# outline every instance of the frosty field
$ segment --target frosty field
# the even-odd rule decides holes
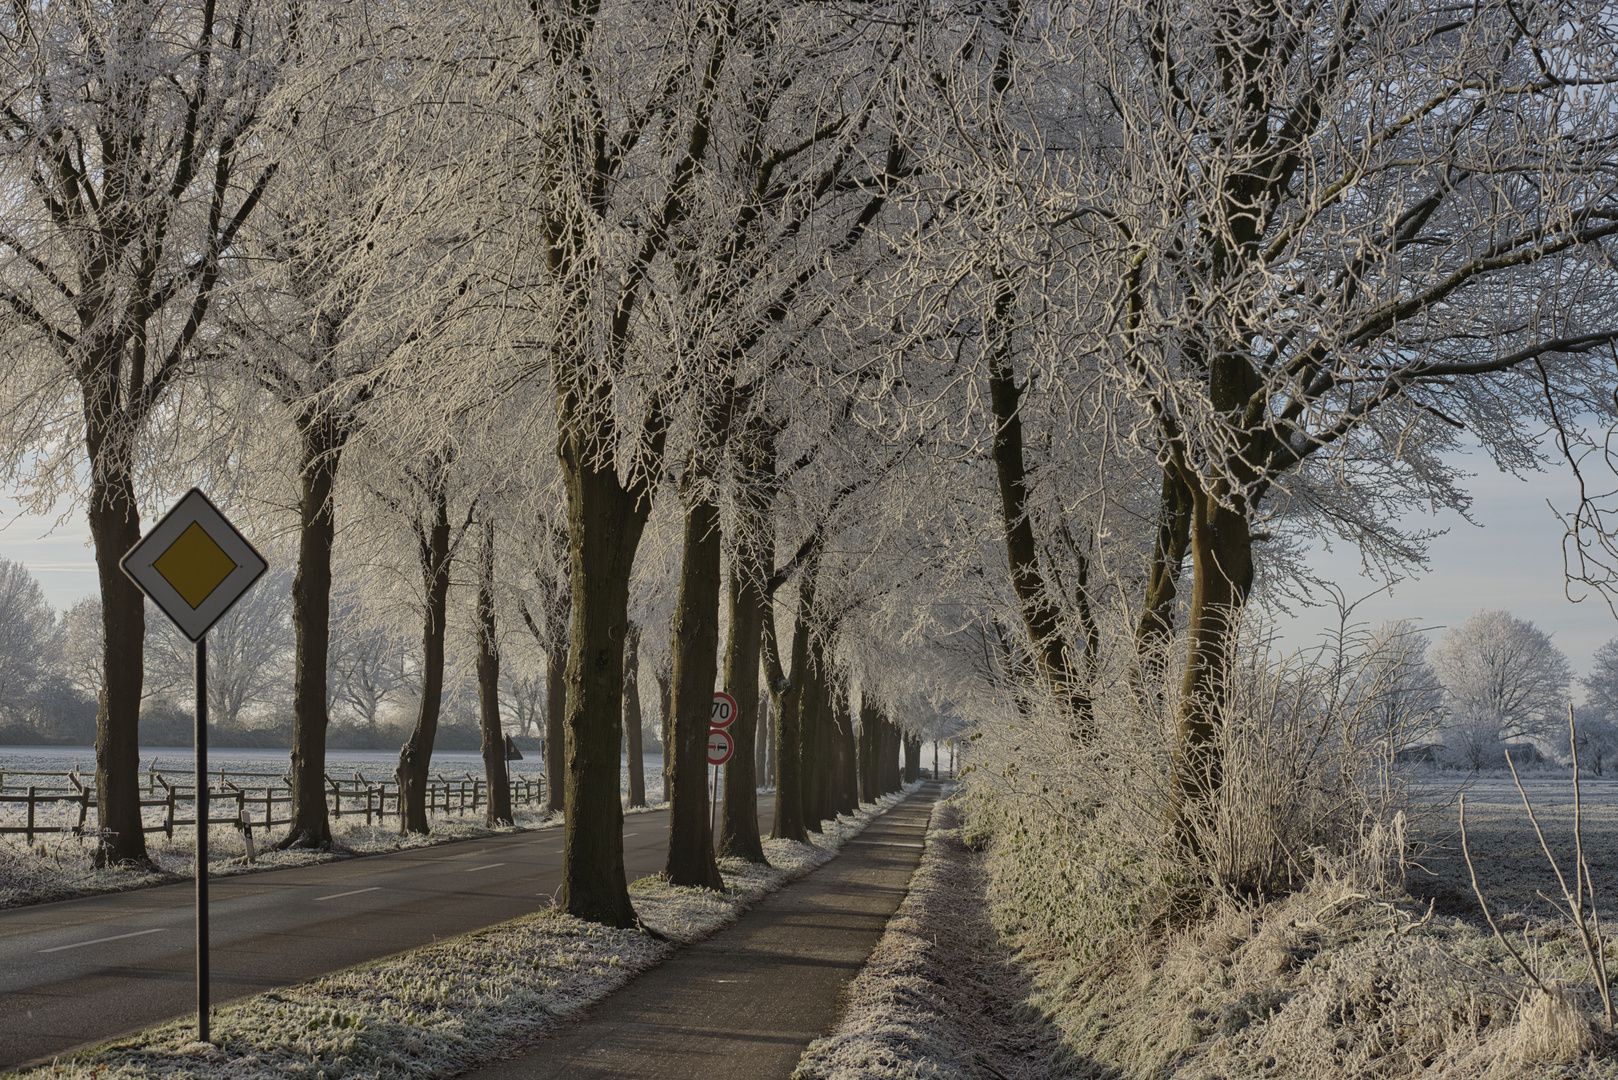
[[[111,891],[174,880],[195,874],[195,833],[192,827],[178,827],[171,839],[161,832],[149,832],[146,843],[157,872],[93,866],[93,841],[67,831],[78,814],[78,807],[60,803],[53,808],[40,807],[36,823],[45,830],[30,847],[22,834],[0,834],[0,908],[94,892]],[[401,835],[392,818],[367,825],[363,817],[350,814],[331,820],[335,852],[267,850],[270,841],[258,836],[256,861],[248,863],[245,836],[230,825],[214,825],[209,828],[209,872],[215,876],[334,860],[348,853],[372,853],[490,834],[482,810],[461,814],[432,813],[430,835]],[[94,751],[85,747],[7,747],[0,750],[0,774],[8,770],[79,770],[83,781],[93,783]],[[275,773],[286,766],[288,751],[225,748],[210,753],[210,772]],[[331,754],[327,770],[331,775],[350,775],[357,771],[374,780],[390,775],[398,756],[388,751],[350,751]],[[143,748],[140,761],[171,780],[189,783],[193,768],[190,750],[177,748]],[[433,771],[451,779],[463,774],[482,775],[481,757],[468,753],[435,754]],[[644,757],[648,805],[654,808],[662,803],[661,756],[655,752]],[[514,807],[516,828],[535,828],[556,825],[538,807]],[[543,773],[543,762],[533,755],[509,764],[514,775],[535,776]],[[0,804],[0,825],[22,825],[26,807],[16,803]],[[156,807],[144,809],[147,824],[160,824],[164,810]]]
[[[1553,914],[1543,895],[1559,901],[1562,890],[1538,840],[1519,793],[1508,772],[1477,778],[1458,793],[1465,796],[1468,843],[1485,897],[1494,911],[1543,920]],[[1455,781],[1446,784],[1443,773],[1423,777],[1415,796],[1429,808],[1416,816],[1412,833],[1417,842],[1406,881],[1416,896],[1433,899],[1440,913],[1479,918],[1478,908],[1462,855]],[[1582,845],[1601,912],[1609,918],[1618,917],[1618,779],[1585,777],[1580,779]],[[1524,775],[1521,782],[1552,850],[1573,887],[1574,855],[1574,803],[1572,783],[1563,770]]]

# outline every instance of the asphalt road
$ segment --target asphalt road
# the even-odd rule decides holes
[[[211,880],[211,1000],[216,1005],[515,918],[542,907],[560,886],[562,831],[547,828],[329,863]],[[182,883],[0,911],[0,1070],[15,1069],[157,1023],[195,1013],[194,885]],[[667,812],[626,816],[623,836],[626,871],[631,880],[661,871],[666,858]],[[773,815],[773,797],[760,795],[760,819],[766,826]]]

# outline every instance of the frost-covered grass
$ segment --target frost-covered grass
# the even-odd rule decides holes
[[[177,827],[172,839],[159,832],[148,836],[148,850],[154,868],[94,866],[94,839],[60,831],[37,835],[31,848],[20,835],[0,836],[0,908],[168,883],[190,878],[195,872],[195,827]],[[339,860],[359,855],[425,846],[525,829],[552,827],[561,823],[559,816],[547,817],[534,809],[515,812],[516,828],[488,829],[482,813],[432,816],[430,834],[400,834],[396,825],[365,825],[361,817],[332,820],[333,850],[266,850],[266,840],[260,833],[256,861],[248,862],[244,835],[231,826],[214,825],[209,828],[209,876],[224,876]]]
[[[794,1080],[967,1080],[996,1076],[1007,1080],[1051,1080],[1084,1074],[1062,1045],[1059,1031],[1021,1007],[1031,988],[1026,977],[995,933],[986,913],[983,857],[963,843],[953,807],[942,801],[935,806],[924,855],[907,893],[863,971],[847,988],[842,1018],[832,1034],[810,1045],[794,1074]]]
[[[865,969],[851,986],[840,1027],[805,1053],[794,1080],[1047,1080],[1098,1076],[1157,1080],[1399,1078],[1618,1078],[1617,1042],[1594,1022],[1601,1008],[1577,939],[1567,925],[1519,913],[1507,923],[1512,942],[1537,967],[1549,993],[1532,987],[1500,941],[1473,919],[1443,916],[1353,858],[1321,860],[1316,877],[1285,897],[1226,903],[1174,929],[1141,926],[1135,936],[1111,934],[1112,921],[1097,921],[1099,953],[1087,954],[1026,925],[1000,936],[990,922],[991,869],[1001,874],[1000,921],[1006,922],[1007,858],[1024,864],[1010,879],[1027,889],[1039,866],[1014,836],[993,838],[988,859],[963,844],[950,807],[940,803],[912,888]],[[1513,845],[1489,851],[1522,862],[1497,867],[1478,852],[1480,836],[1515,838],[1528,824],[1510,780],[1474,788],[1468,797],[1468,836],[1481,876],[1553,875],[1535,841],[1536,865]],[[1571,815],[1571,789],[1548,782],[1526,785],[1551,839],[1552,804]],[[1611,825],[1592,826],[1612,804],[1585,785],[1585,850],[1611,841]],[[1122,876],[1088,883],[1117,900]],[[1594,871],[1612,905],[1614,875]]]
[[[35,815],[41,828],[30,845],[21,834],[0,834],[0,909],[180,881],[195,874],[195,827],[177,826],[172,838],[159,831],[146,836],[152,867],[95,867],[93,838],[73,835],[70,826],[77,821],[77,808],[62,804]],[[515,828],[488,829],[483,809],[462,814],[437,811],[429,815],[430,834],[401,834],[393,817],[366,824],[362,813],[330,818],[333,850],[272,850],[284,827],[277,827],[267,838],[262,829],[255,830],[256,859],[249,861],[245,834],[230,825],[213,825],[208,830],[210,876],[225,876],[318,863],[524,830],[560,826],[560,815],[547,815],[536,806],[514,808]],[[631,814],[663,809],[661,768],[652,767],[645,774],[649,807],[626,811]],[[21,826],[26,811],[22,804],[0,804],[0,822]],[[61,767],[54,759],[26,760],[10,761],[11,767]],[[161,824],[163,808],[145,809],[147,824]],[[182,803],[181,815],[193,813],[189,803]],[[241,762],[262,767],[262,761]]]
[[[1095,682],[1096,728],[1089,742],[1076,746],[1069,717],[1051,705],[985,708],[969,741],[960,802],[971,842],[987,848],[987,914],[1029,979],[1028,1007],[1053,1022],[1085,1074],[1143,1080],[1258,1080],[1404,1080],[1410,1076],[1618,1078],[1617,1048],[1579,934],[1535,899],[1536,890],[1561,895],[1510,780],[1482,776],[1467,794],[1469,831],[1478,873],[1494,910],[1518,909],[1499,938],[1482,921],[1463,865],[1437,844],[1453,841],[1457,807],[1434,785],[1456,786],[1465,776],[1417,770],[1389,755],[1389,746],[1421,741],[1435,714],[1397,691],[1399,662],[1370,637],[1278,659],[1260,639],[1233,659],[1215,708],[1208,769],[1186,759],[1176,662],[1149,665],[1118,659]],[[1608,781],[1585,784],[1584,839],[1605,927],[1618,919],[1618,790]],[[1525,779],[1572,885],[1571,783],[1547,770]],[[1442,875],[1430,889],[1413,859]],[[1602,962],[1612,971],[1618,952],[1609,939]],[[1432,905],[1412,887],[1446,899]]]
[[[1536,966],[1547,991],[1535,987],[1492,933],[1472,918],[1434,911],[1375,868],[1368,850],[1336,857],[1317,852],[1313,877],[1278,898],[1230,898],[1173,919],[1139,899],[1155,872],[1150,859],[1133,868],[1123,864],[1127,846],[1085,837],[1095,861],[1080,869],[1030,855],[1050,837],[1024,823],[1025,834],[992,838],[990,898],[994,915],[1033,986],[1026,1004],[1061,1029],[1067,1049],[1089,1074],[1158,1080],[1289,1078],[1327,1080],[1440,1076],[1468,1080],[1502,1077],[1618,1078],[1617,1043],[1598,1021],[1601,1006],[1577,936],[1567,924],[1520,915],[1504,924],[1516,948]],[[1047,933],[1030,917],[1036,901],[1076,882],[1084,896],[1065,903],[1067,939]],[[1485,863],[1474,845],[1474,858],[1492,901],[1499,881],[1522,868]],[[1610,919],[1618,902],[1611,875],[1597,878],[1598,897]],[[1515,837],[1519,829],[1500,806],[1495,835]],[[1392,842],[1384,835],[1366,838],[1366,848]],[[1605,956],[1610,971],[1617,952],[1610,941]]]
[[[679,944],[699,940],[735,921],[752,902],[831,859],[849,837],[904,795],[895,795],[830,824],[809,845],[766,840],[769,868],[723,859],[725,893],[673,887],[655,877],[633,883],[631,896],[641,920],[670,940],[665,942],[635,930],[611,930],[573,919],[552,909],[428,947],[221,1007],[212,1015],[213,1044],[196,1043],[194,1021],[171,1023],[17,1076],[28,1078],[243,1080],[362,1077],[395,1080],[449,1076],[545,1036],[570,1017],[662,960]]]

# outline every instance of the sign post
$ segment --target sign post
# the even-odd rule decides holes
[[[267,568],[267,563],[200,490],[193,488],[124,556],[121,565],[125,573],[195,645],[196,927],[196,963],[199,1041],[209,1042],[209,958],[207,833],[209,822],[207,767],[207,630],[247,592]]]
[[[710,836],[717,832],[717,811],[720,795],[720,767],[730,759],[734,748],[734,739],[726,730],[737,716],[737,705],[734,698],[723,690],[714,694],[711,711],[707,758],[713,769],[710,802]]]

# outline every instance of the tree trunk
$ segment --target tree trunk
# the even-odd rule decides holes
[[[882,789],[884,794],[896,792],[902,789],[902,778],[899,760],[902,738],[900,730],[892,721],[884,719],[882,723],[881,748]]]
[[[547,651],[547,705],[544,758],[546,785],[545,811],[547,815],[564,812],[566,780],[566,731],[565,727],[568,655],[568,647],[565,643],[558,648],[554,643]]]
[[[654,673],[654,680],[658,687],[659,697],[660,747],[662,787],[662,800],[666,803],[670,798],[672,758],[671,750],[673,709],[672,684],[671,672],[660,669]]]
[[[737,714],[729,729],[735,744],[733,755],[725,767],[724,794],[717,845],[719,854],[766,865],[757,818],[757,756],[758,732],[760,651],[764,600],[761,587],[761,567],[756,558],[756,547],[745,534],[756,521],[740,525],[741,533],[730,567],[728,590],[728,616],[729,638],[725,655],[723,681],[726,690],[736,702]]]
[[[642,713],[638,685],[638,649],[640,630],[638,624],[630,622],[626,633],[624,669],[624,719],[627,777],[627,808],[646,807],[643,752]]]
[[[402,833],[427,834],[430,830],[427,816],[426,795],[429,767],[440,714],[443,680],[447,596],[450,579],[450,528],[447,495],[442,487],[442,472],[438,470],[429,488],[434,518],[418,539],[425,598],[421,692],[416,721],[412,733],[401,749],[397,772]]]
[[[1193,502],[1191,491],[1175,467],[1171,465],[1164,467],[1158,514],[1158,526],[1142,610],[1136,633],[1136,668],[1134,674],[1137,694],[1152,693],[1162,674],[1166,650],[1172,637],[1179,581],[1190,539]]]
[[[781,665],[772,604],[764,610],[762,642],[770,684],[771,704],[775,729],[775,812],[770,838],[808,842],[802,812],[798,748],[798,704],[803,692],[802,678],[807,665],[808,638],[807,627],[801,618],[795,620],[791,659],[792,675],[788,678]]]
[[[294,731],[291,758],[291,822],[279,847],[329,848],[331,840],[326,799],[325,758],[329,722],[328,671],[331,614],[332,560],[335,531],[333,492],[342,444],[332,420],[322,412],[307,409],[298,418],[302,454],[298,564],[292,588],[292,614],[295,637],[293,704]]]
[[[857,766],[858,758],[854,730],[854,721],[850,707],[844,702],[836,709],[835,752],[836,780],[836,809],[838,813],[855,813],[859,804]]]
[[[481,735],[481,750],[488,790],[486,824],[490,827],[514,825],[504,737],[499,706],[499,658],[493,589],[494,563],[494,531],[492,519],[483,523],[483,542],[479,563],[479,585],[476,606],[477,621],[476,644],[476,674],[478,686]]]
[[[755,749],[755,778],[773,778],[773,765],[769,754],[770,741],[773,730],[773,716],[769,707],[769,696],[766,684],[765,692],[758,695],[759,709],[756,724]],[[761,674],[754,677],[767,682],[767,678]],[[762,612],[760,612],[760,635],[762,635]]]
[[[820,650],[809,627],[808,621],[813,602],[813,567],[806,566],[801,580],[798,624],[795,628],[793,681],[801,684],[798,702],[796,753],[798,764],[798,794],[803,826],[809,832],[821,833],[820,717],[821,707],[821,675],[815,662]],[[796,663],[797,639],[800,629],[806,641],[805,659],[801,667]]]
[[[1061,627],[1060,610],[1052,600],[1041,570],[1029,509],[1020,404],[1023,389],[1016,384],[1006,342],[991,343],[988,354],[990,400],[996,426],[992,447],[1000,496],[1007,559],[1013,590],[1041,675],[1060,708],[1073,719],[1075,737],[1088,738],[1094,726],[1091,696],[1075,669],[1073,651]],[[997,321],[1003,319],[1013,299],[1009,286],[1002,283],[1003,295],[997,302]]]
[[[88,521],[94,544],[102,602],[103,634],[103,683],[96,720],[96,764],[98,845],[95,858],[97,864],[149,864],[139,803],[139,717],[142,694],[145,627],[143,594],[122,571],[121,559],[140,540],[140,522],[131,476],[98,451],[107,436],[93,425],[88,440],[92,468]]]
[[[880,756],[880,736],[881,722],[878,710],[862,693],[860,717],[859,760],[860,797],[863,802],[874,803],[881,795]]]
[[[1252,587],[1254,573],[1250,524],[1244,512],[1221,505],[1217,498],[1193,488],[1195,502],[1191,536],[1193,588],[1188,619],[1189,646],[1181,692],[1181,708],[1170,793],[1170,826],[1175,839],[1188,854],[1199,850],[1198,835],[1206,827],[1207,805],[1216,795],[1223,781],[1219,739],[1222,706],[1227,696],[1236,629],[1242,607]]]
[[[568,915],[605,925],[628,928],[637,923],[627,890],[622,843],[623,810],[619,792],[623,686],[623,645],[628,619],[629,584],[634,559],[650,507],[649,494],[622,485],[612,460],[601,461],[594,448],[575,437],[562,439],[560,457],[568,495],[572,612],[572,632],[566,679],[566,773],[563,881],[557,901]]]
[[[904,766],[904,782],[908,784],[917,782],[920,778],[920,761],[921,741],[919,737],[907,734],[903,738]]]
[[[820,822],[833,821],[837,818],[836,733],[836,714],[835,695],[829,658],[821,646],[814,649],[812,666],[816,676],[815,754],[816,782],[814,786],[815,798],[811,815],[805,819]]]
[[[714,855],[707,784],[706,744],[712,711],[713,687],[717,661],[720,536],[718,506],[706,496],[692,499],[685,516],[681,575],[671,642],[674,714],[672,737],[669,842],[665,872],[672,885],[724,889]]]

